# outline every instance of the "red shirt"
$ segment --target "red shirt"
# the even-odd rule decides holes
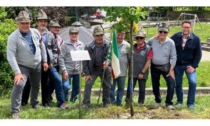
[[[152,59],[153,53],[152,48],[151,48],[147,56],[148,59]],[[138,48],[137,46],[137,52],[140,52],[142,48],[140,47]]]
[[[153,53],[152,48],[151,48],[147,56],[148,59],[152,59],[153,55]]]

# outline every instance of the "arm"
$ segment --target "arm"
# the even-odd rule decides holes
[[[51,33],[49,36],[48,42],[47,45],[48,45],[47,49],[49,53],[50,64],[53,65],[57,63],[58,59],[58,51],[57,47],[56,36],[55,35]]]
[[[17,52],[17,44],[15,40],[10,37],[9,37],[8,41],[7,50],[7,59],[10,65],[15,73],[14,82],[15,85],[18,85],[21,79],[22,81],[24,78],[21,72],[16,60],[16,56],[15,56]]]
[[[107,44],[104,51],[105,51],[104,60],[103,64],[103,68],[106,69],[109,67],[107,66],[111,66],[111,62],[109,58],[109,55],[112,55],[110,54],[111,52],[111,45],[109,45]]]
[[[59,67],[62,72],[62,73],[67,72],[65,64],[65,59],[66,55],[65,44],[62,44],[61,48],[61,52],[59,56]]]
[[[60,54],[58,58],[58,63],[59,61],[58,65],[59,63],[59,67],[62,72],[62,78],[65,80],[69,79],[68,78],[68,73],[66,69],[65,62],[66,52],[65,48],[65,44],[62,44],[61,47]]]
[[[47,63],[47,55],[45,46],[43,42],[41,42],[40,45],[41,53],[42,57],[42,61],[46,63]]]
[[[151,60],[153,55],[152,49],[150,49],[150,51],[148,53],[147,57],[147,61],[145,65],[142,70],[141,72],[140,70],[140,74],[138,76],[139,79],[142,79],[145,72],[147,71],[151,64]]]
[[[201,42],[199,38],[197,38],[196,42],[197,40],[197,44],[195,50],[195,56],[192,66],[194,69],[197,68],[202,56]]]
[[[152,46],[152,42],[153,38],[151,38],[145,43],[151,47]]]
[[[7,59],[10,65],[15,73],[16,74],[20,74],[21,72],[18,65],[16,60],[16,56],[15,56],[17,52],[17,42],[13,39],[10,37],[9,37],[8,41],[7,44],[8,42],[7,49]]]
[[[171,76],[174,80],[175,79],[174,72],[174,68],[176,64],[177,58],[176,50],[174,42],[174,40],[172,44],[171,43],[170,57],[170,65],[171,63],[169,73],[167,76]]]
[[[86,60],[82,62],[83,64],[83,73],[85,73],[85,75],[90,75],[89,66],[89,61],[86,61]],[[89,47],[85,46],[85,50],[88,50],[88,48]]]
[[[43,42],[41,42],[40,45],[41,54],[42,58],[44,71],[47,71],[48,69],[47,59],[47,55],[45,46]],[[41,39],[41,41],[42,41],[42,40]]]

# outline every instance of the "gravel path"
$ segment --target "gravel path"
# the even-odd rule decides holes
[[[206,51],[202,51],[202,57],[201,61],[210,61],[210,52]]]

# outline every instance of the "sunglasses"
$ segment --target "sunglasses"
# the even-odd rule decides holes
[[[136,40],[143,40],[145,38],[143,37],[136,37]]]
[[[164,33],[165,34],[169,33],[164,31],[159,31],[160,34]]]

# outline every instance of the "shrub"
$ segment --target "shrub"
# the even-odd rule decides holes
[[[6,19],[6,15],[7,13],[5,11],[5,7],[0,7],[0,40],[0,95],[4,95],[8,93],[9,90],[7,89],[11,89],[11,88],[13,84],[13,80],[14,74],[7,60],[6,55],[7,40],[9,35],[16,29],[16,25],[14,21],[15,20],[10,19]]]

